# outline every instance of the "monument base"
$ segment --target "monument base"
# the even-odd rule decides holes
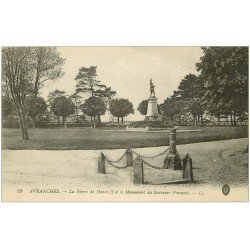
[[[151,94],[149,98],[148,97],[148,102],[147,113],[145,117],[145,121],[162,121],[162,116],[159,115],[158,110],[157,98],[155,97],[156,96]]]
[[[182,170],[182,166],[180,157],[178,155],[171,153],[165,158],[164,163],[165,168],[169,169],[178,170]]]
[[[162,116],[158,115],[159,116],[147,116],[145,117],[145,121],[162,121]]]

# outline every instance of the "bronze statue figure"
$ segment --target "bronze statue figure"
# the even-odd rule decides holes
[[[150,94],[155,95],[154,87],[155,87],[152,82],[152,79],[150,79]]]

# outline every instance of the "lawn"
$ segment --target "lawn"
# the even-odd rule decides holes
[[[108,149],[148,147],[169,145],[169,132],[157,132],[123,131],[111,128],[107,129],[95,128],[97,129],[85,128],[79,128],[65,129],[61,128],[55,129],[29,129],[30,140],[24,142],[21,138],[21,133],[20,129],[8,129],[4,128],[2,131],[2,149],[24,149],[47,150],[73,150],[82,149]],[[242,138],[248,137],[248,127],[208,127],[206,128],[198,128],[203,131],[193,132],[179,132],[177,136],[177,144],[183,144],[199,142],[220,140]]]

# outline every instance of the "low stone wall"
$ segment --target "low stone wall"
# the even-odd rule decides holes
[[[127,126],[126,129],[128,131],[149,131],[150,128],[149,127],[141,128],[136,128]]]
[[[128,126],[127,125],[126,130],[131,131],[169,131],[169,129],[167,128],[160,128],[146,127],[142,128],[144,127],[136,128],[132,127]]]

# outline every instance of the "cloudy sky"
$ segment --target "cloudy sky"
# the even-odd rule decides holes
[[[43,88],[40,95],[47,99],[48,93],[56,89],[63,90],[70,94],[74,93],[76,82],[74,79],[80,67],[97,66],[97,79],[117,92],[116,97],[121,97],[129,99],[134,105],[134,109],[136,110],[140,101],[149,97],[149,82],[151,77],[155,86],[156,95],[158,99],[158,103],[161,103],[176,90],[181,80],[187,74],[192,73],[197,74],[195,67],[196,61],[197,63],[202,55],[201,47],[59,47],[60,55],[67,60],[63,67],[65,75],[57,81],[47,83]],[[135,120],[144,118],[136,111],[134,115],[127,116],[126,120]],[[108,120],[107,114],[102,120]]]

